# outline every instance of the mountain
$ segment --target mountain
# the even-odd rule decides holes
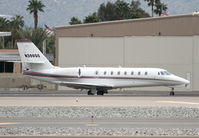
[[[44,27],[44,23],[51,27],[58,26],[68,25],[69,22],[71,17],[74,16],[78,17],[78,18],[82,19],[89,14],[96,12],[100,4],[109,1],[113,2],[117,0],[41,0],[45,5],[44,13],[39,12],[39,26]],[[24,16],[24,19],[27,26],[33,26],[33,17],[26,10],[28,4],[28,0],[0,0],[0,14],[11,15],[13,16],[17,14]],[[189,14],[197,10],[199,10],[199,0],[161,0],[168,5],[168,9],[169,15],[184,14]],[[145,9],[146,11],[150,13],[150,9],[144,1],[145,0],[140,0],[141,2],[141,7]],[[125,1],[130,3],[132,1],[130,0],[125,0]]]

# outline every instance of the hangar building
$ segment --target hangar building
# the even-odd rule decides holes
[[[132,19],[126,20],[105,22],[89,24],[75,25],[70,26],[56,27],[56,59],[55,61],[57,65],[62,67],[85,66],[95,66],[116,67],[120,66],[125,67],[154,67],[163,68],[175,74],[191,81],[190,86],[186,88],[177,88],[177,90],[199,91],[199,19],[199,14],[190,14],[188,15],[183,15],[152,18]],[[147,90],[159,90],[166,91],[169,89],[163,87],[159,88],[147,88]],[[133,88],[136,90],[146,90],[146,88]]]

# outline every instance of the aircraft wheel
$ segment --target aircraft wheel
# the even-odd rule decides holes
[[[23,89],[24,91],[28,89],[28,86],[27,85],[23,85]]]
[[[170,96],[174,96],[175,95],[174,90],[174,88],[171,88]]]
[[[105,90],[104,93],[108,94],[108,92],[109,91]]]
[[[170,92],[170,96],[174,96],[176,94],[173,92],[174,91]]]
[[[97,91],[97,95],[104,95],[104,91]]]
[[[94,95],[91,91],[90,89],[88,92],[88,95]]]

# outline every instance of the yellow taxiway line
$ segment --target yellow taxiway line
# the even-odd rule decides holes
[[[84,125],[92,124],[107,125],[111,124],[118,125],[116,124],[121,125],[126,125],[124,124],[133,125],[192,125],[196,124],[194,125],[199,125],[199,121],[187,122],[121,122],[123,121],[119,122],[114,122],[106,121],[108,122],[102,121],[104,122],[92,121],[94,122],[90,121],[92,122],[0,122],[0,126],[3,125],[11,125],[16,124],[20,125],[18,124],[29,125],[27,124],[32,125],[43,125],[41,124],[46,125],[54,124],[58,125],[62,125],[66,124],[64,125],[77,124],[82,125],[86,124]]]
[[[18,122],[0,122],[0,125],[7,125],[18,124]]]

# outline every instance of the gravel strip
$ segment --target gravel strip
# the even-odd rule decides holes
[[[12,128],[0,127],[0,136],[34,136],[83,136],[199,136],[199,128],[191,129],[185,129],[177,128],[173,129],[149,128],[98,128],[94,127],[80,128],[75,128],[69,127],[71,128],[65,127],[22,127]]]
[[[54,106],[52,107],[34,107],[12,106],[9,106],[5,107],[0,107],[0,118],[3,119],[17,119],[24,118],[41,119],[46,118],[44,119],[57,118],[69,119],[82,118],[87,118],[91,116],[92,115],[96,117],[97,118],[115,118],[126,119],[124,118],[141,119],[165,119],[169,118],[174,119],[199,119],[199,107],[170,107],[172,106],[166,107],[160,107],[142,106],[120,107],[80,107],[73,107],[75,106],[67,107]]]
[[[199,107],[173,107],[169,106],[167,107],[141,106],[117,107],[95,107],[91,106],[87,107],[83,106],[60,107],[60,106],[45,107],[41,107],[35,106],[36,107],[18,106],[9,106],[5,107],[1,106],[0,109],[0,120],[7,119],[14,119],[14,120],[26,118],[31,119],[66,119],[78,119],[91,117],[92,115],[100,119],[106,118],[119,119],[195,119],[199,119]],[[3,125],[0,129],[0,136],[62,136],[122,136],[199,136],[199,128],[107,128],[91,126],[83,127],[68,127],[50,126],[42,127],[38,126],[30,127],[31,126],[5,127]]]

